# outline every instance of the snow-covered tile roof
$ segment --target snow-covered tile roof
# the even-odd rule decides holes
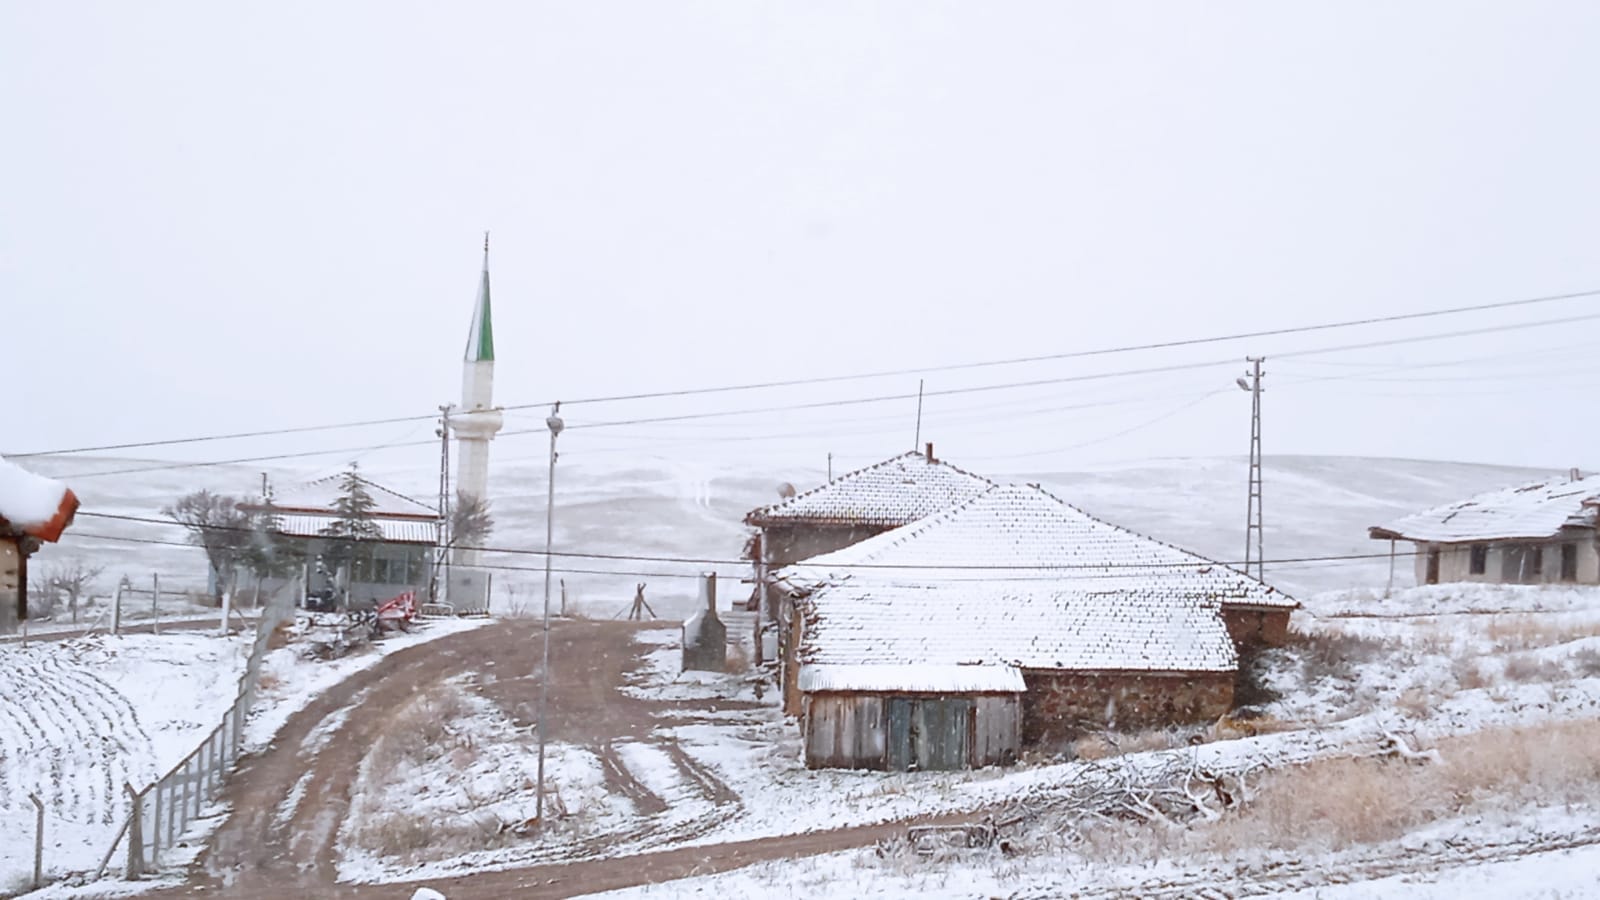
[[[1096,518],[1033,485],[994,486],[971,499],[916,522],[780,570],[777,577],[800,589],[832,581],[843,575],[886,577],[905,583],[1008,580],[1025,583],[1104,581],[1130,592],[1146,590],[1180,590],[1219,601],[1225,605],[1297,609],[1295,600],[1243,573],[1196,554]]]
[[[77,498],[63,483],[28,471],[4,459],[0,459],[0,519],[16,530],[47,541],[56,542],[76,511],[78,504]]]
[[[375,517],[372,523],[381,529],[384,541],[399,543],[419,543],[434,544],[437,539],[437,526],[435,522],[412,519],[399,519]],[[278,516],[278,533],[303,537],[318,537],[323,535],[323,530],[336,521],[336,517],[332,515],[291,514]]]
[[[906,691],[952,693],[1020,693],[1026,690],[1021,670],[1005,665],[945,665],[924,663],[896,665],[802,665],[798,676],[799,688],[802,692],[837,691]]]
[[[343,474],[335,474],[298,485],[275,494],[272,501],[274,507],[281,510],[312,513],[332,511],[335,503],[340,497]],[[357,475],[358,479],[365,485],[376,504],[372,512],[375,517],[390,516],[439,518],[435,508]]]
[[[1222,604],[1291,608],[1298,604],[1244,574],[1175,547],[1098,520],[1034,486],[1009,484],[910,525],[783,570],[779,578],[810,594],[802,603],[807,624],[800,657],[805,664],[831,666],[1008,665],[1024,669],[1184,672],[1233,671],[1238,659],[1221,617]]]
[[[994,482],[918,452],[910,452],[843,475],[818,487],[748,514],[745,523],[758,527],[776,524],[869,525],[896,527],[921,519],[939,510],[972,498],[993,486]]]
[[[1566,476],[1490,492],[1405,517],[1383,526],[1375,526],[1369,530],[1373,538],[1445,543],[1555,537],[1564,527],[1595,527],[1596,510],[1591,502],[1600,499],[1600,474],[1574,480]]]

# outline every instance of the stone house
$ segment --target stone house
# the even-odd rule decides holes
[[[343,475],[333,475],[296,486],[274,496],[267,502],[241,505],[241,509],[255,513],[270,513],[276,517],[277,532],[295,539],[299,556],[305,558],[305,588],[308,598],[342,593],[348,587],[348,595],[338,601],[357,607],[380,603],[410,590],[425,598],[433,575],[442,520],[437,509],[357,475],[376,504],[371,513],[372,522],[381,532],[381,538],[359,542],[351,570],[341,575],[317,563],[332,541],[323,531],[339,517],[335,509]],[[262,589],[273,592],[288,579],[268,579]]]
[[[930,517],[778,573],[793,612],[783,669],[786,710],[801,716],[808,766],[951,768],[1009,761],[1026,745],[1057,746],[1086,732],[1201,721],[1218,717],[1231,707],[1239,656],[1223,615],[1224,602],[1277,610],[1286,600],[1253,578],[1194,554],[1096,519],[1032,485],[997,486]],[[897,718],[922,722],[920,731],[897,724]]]
[[[839,476],[815,488],[746,514],[745,523],[756,531],[745,547],[745,558],[752,560],[754,588],[751,603],[763,628],[764,641],[758,641],[757,654],[763,661],[778,653],[784,639],[781,598],[772,589],[771,573],[788,565],[849,546],[863,540],[910,523],[991,489],[993,482],[935,458],[931,442],[923,452],[909,452]]]
[[[1411,542],[1415,548],[1413,566],[1417,585],[1457,582],[1524,584],[1565,583],[1600,584],[1600,549],[1597,545],[1597,514],[1600,510],[1600,475],[1584,477],[1575,469],[1565,476],[1485,493],[1368,529],[1371,539],[1390,541],[1392,582],[1396,542]]]
[[[28,615],[28,559],[44,543],[56,543],[73,520],[80,503],[75,494],[61,482],[32,473],[0,458],[0,633],[12,632]]]

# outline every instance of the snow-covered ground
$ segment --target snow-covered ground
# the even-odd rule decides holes
[[[122,783],[143,787],[181,761],[213,729],[234,701],[253,635],[216,636],[197,632],[175,632],[161,635],[98,635],[86,639],[0,647],[0,892],[21,887],[31,878],[35,813],[27,793],[37,791],[46,805],[45,880],[95,870],[126,815]],[[364,651],[334,661],[308,662],[294,645],[274,650],[265,658],[257,705],[245,727],[245,749],[264,748],[289,716],[327,689],[400,649],[487,624],[487,619],[433,621],[415,632],[389,636]],[[46,892],[70,894],[68,887]]]
[[[220,637],[191,632],[162,635],[94,636],[86,639],[0,648],[0,888],[17,886],[32,871],[35,810],[27,795],[37,791],[46,806],[45,870],[49,874],[95,868],[126,813],[122,787],[125,780],[141,788],[182,760],[217,723],[233,702],[249,648],[249,636]]]

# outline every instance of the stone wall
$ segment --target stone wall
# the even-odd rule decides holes
[[[1282,646],[1286,642],[1291,610],[1267,610],[1223,607],[1222,615],[1225,625],[1236,648],[1241,651],[1258,647]]]
[[[1024,745],[1052,747],[1110,726],[1123,731],[1215,720],[1232,707],[1234,673],[1092,673],[1024,671],[1027,690],[1023,697],[1023,739]]]

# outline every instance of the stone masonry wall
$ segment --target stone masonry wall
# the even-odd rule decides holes
[[[1108,724],[1122,731],[1215,720],[1232,707],[1234,672],[1188,674],[1023,672],[1027,690],[1023,697],[1023,743],[1030,746],[1059,746],[1084,734],[1107,729]]]

